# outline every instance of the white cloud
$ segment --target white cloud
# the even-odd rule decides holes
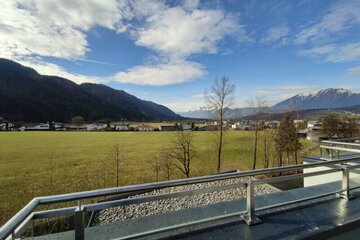
[[[205,108],[208,105],[205,100],[204,94],[197,94],[192,96],[184,98],[177,98],[172,101],[167,100],[167,101],[162,104],[164,105],[176,112],[184,112],[197,110]]]
[[[182,5],[170,7],[160,2],[145,2],[135,1],[131,3],[131,14],[128,14],[129,19],[137,19],[137,23],[133,24],[130,33],[136,45],[145,47],[155,52],[160,58],[155,63],[151,62],[147,64],[134,67],[126,71],[118,73],[114,78],[116,81],[139,84],[159,85],[163,85],[179,83],[202,77],[205,74],[204,67],[200,64],[186,59],[192,55],[203,53],[218,53],[218,43],[227,36],[231,36],[241,40],[247,39],[246,33],[242,26],[238,24],[237,17],[222,10],[199,9],[199,1],[185,1]]]
[[[295,37],[294,42],[298,44],[303,44],[309,42],[313,42],[322,39],[328,39],[334,37],[335,33],[343,32],[343,31],[352,27],[355,25],[360,24],[360,1],[339,1],[331,7],[323,17],[316,23],[309,26],[303,28]]]
[[[279,40],[283,40],[286,41],[286,36],[288,36],[290,32],[290,30],[288,27],[284,26],[276,26],[269,28],[265,34],[260,41],[262,43],[270,43],[275,42]]]
[[[174,84],[192,80],[198,78],[202,77],[205,73],[203,66],[195,62],[183,61],[178,62],[174,62],[162,64],[153,65],[145,66],[138,66],[130,69],[126,72],[121,72],[117,74],[113,77],[113,80],[124,83],[130,83],[146,85],[163,85]]]
[[[226,36],[235,34],[242,30],[237,23],[236,19],[233,15],[227,14],[219,10],[199,10],[187,11],[181,7],[174,7],[158,13],[147,18],[145,26],[138,31],[135,35],[137,45],[143,46],[165,55],[171,58],[184,58],[190,55],[200,53],[217,53],[217,43]]]
[[[192,10],[198,8],[199,4],[200,4],[200,0],[184,0],[183,3],[184,8],[188,10]]]
[[[0,1],[0,55],[8,57],[15,56],[27,56],[31,55],[48,56],[69,59],[83,57],[89,50],[85,32],[95,26],[100,26],[114,30],[121,16],[118,10],[118,3],[114,0],[105,1],[97,0],[90,0],[85,2],[79,1],[68,1],[64,0],[54,1],[44,1],[21,0],[17,1]]]
[[[351,44],[347,44],[341,45],[331,44],[300,51],[297,53],[303,56],[307,56],[315,58],[319,58],[321,60],[325,62],[331,62],[335,63],[342,62],[351,62],[360,59],[360,43],[349,43]]]
[[[200,8],[199,1],[195,0],[184,1],[179,5],[166,5],[165,1],[129,0],[118,1],[114,0],[103,1],[99,0],[77,1],[60,0],[54,1],[17,0],[19,1],[0,1],[0,56],[15,60],[20,59],[29,66],[33,67],[41,73],[66,77],[77,82],[90,81],[96,81],[101,78],[68,73],[64,68],[57,65],[45,62],[44,57],[54,57],[64,59],[97,62],[96,60],[86,60],[86,53],[92,50],[87,40],[87,34],[93,27],[100,26],[121,33],[128,33],[137,45],[153,51],[162,60],[134,67],[107,78],[118,81],[138,84],[161,85],[178,83],[201,77],[205,74],[204,67],[198,63],[189,61],[187,58],[194,54],[205,53],[217,53],[219,43],[227,36],[235,37],[240,40],[246,39],[246,34],[242,26],[238,23],[237,16],[220,9],[213,10]]]
[[[349,68],[348,71],[347,69],[348,74],[355,75],[360,75],[360,66],[358,67]]]
[[[70,80],[78,84],[85,83],[85,82],[96,83],[103,83],[109,81],[110,79],[100,77],[96,76],[89,76],[78,74],[76,74],[70,73],[63,68],[58,65],[52,63],[46,62],[38,58],[32,58],[34,57],[26,58],[21,58],[17,57],[15,60],[21,64],[25,66],[30,67],[37,70],[39,74],[45,75],[49,75],[62,77]]]

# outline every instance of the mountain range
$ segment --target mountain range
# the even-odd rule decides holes
[[[12,120],[31,122],[58,121],[69,122],[73,116],[79,115],[83,117],[88,121],[111,120],[176,120],[184,118],[190,118],[207,119],[212,118],[212,111],[208,109],[201,109],[193,111],[183,112],[177,114],[165,106],[148,101],[142,100],[122,90],[117,90],[102,84],[83,83],[79,85],[67,79],[54,76],[47,76],[41,75],[31,68],[29,68],[10,60],[0,58],[0,117],[6,118]],[[297,110],[323,109],[342,108],[352,106],[360,105],[360,94],[352,92],[346,89],[341,89],[329,88],[309,95],[299,94],[278,103],[267,109],[273,113],[279,113]],[[228,109],[229,118],[237,118],[249,116],[253,112],[251,108],[236,108],[234,109]]]
[[[349,90],[341,88],[336,89],[334,88],[329,88],[327,89],[316,92],[317,93],[307,95],[301,94],[296,95],[290,98],[276,104],[271,108],[282,111],[294,110],[295,109],[305,110],[312,109],[316,109],[337,108],[351,106],[360,105],[360,93],[354,93]]]
[[[26,67],[13,61],[5,59],[0,59],[0,117],[18,121],[35,122],[54,121],[69,122],[73,116],[78,115],[84,117],[87,121],[110,120],[173,120],[183,118],[166,107],[149,101],[142,100],[121,90],[117,90],[101,84],[84,83],[79,85],[67,79],[54,76],[46,76],[38,74],[34,69]]]
[[[278,103],[273,106],[268,108],[268,112],[269,111],[273,113],[281,113],[285,112],[309,110],[314,109],[318,110],[323,109],[330,109],[343,108],[360,105],[360,93],[355,93],[349,90],[341,88],[328,88],[309,95],[299,94]],[[202,119],[211,118],[212,114],[212,111],[207,109],[201,109],[192,111],[184,112],[179,112],[180,116],[191,118],[200,118]],[[228,109],[230,119],[231,118],[248,117],[254,112],[249,108],[235,108],[233,109]],[[307,111],[309,114],[315,111]]]

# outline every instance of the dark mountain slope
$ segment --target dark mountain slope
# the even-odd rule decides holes
[[[93,121],[102,119],[117,120],[121,119],[134,120],[175,119],[180,117],[169,109],[161,105],[141,100],[123,91],[115,90],[103,85],[93,84],[86,84],[78,85],[73,82],[63,78],[52,76],[42,76],[32,69],[6,59],[0,59],[0,116],[8,118],[30,122],[53,121],[51,120],[68,122],[73,116],[78,115],[82,116],[89,121]]]
[[[148,119],[178,119],[181,118],[172,111],[166,107],[149,101],[142,100],[134,96],[129,94],[122,90],[116,90],[104,85],[98,84],[85,83],[80,85],[81,88],[92,95],[104,100],[108,103],[117,108],[121,112],[125,113],[139,119],[143,118]]]

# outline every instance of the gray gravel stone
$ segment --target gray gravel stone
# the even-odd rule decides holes
[[[206,205],[243,198],[246,194],[246,190],[242,185],[238,188],[234,188],[218,191],[175,198],[159,200],[143,203],[105,209],[99,212],[96,217],[95,222],[98,224],[107,224],[151,215],[184,209],[203,206]],[[197,189],[207,188],[217,186],[221,186],[243,182],[246,182],[247,178],[233,178],[235,179],[230,179],[204,183],[165,188],[145,193],[132,196],[130,197],[139,197],[148,196],[167,193],[171,193]],[[275,189],[265,184],[260,185],[255,185],[255,195],[260,195],[275,192]]]

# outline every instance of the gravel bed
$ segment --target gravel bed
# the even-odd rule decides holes
[[[106,209],[98,212],[95,219],[95,224],[104,224],[117,222],[162,213],[212,204],[220,202],[229,201],[242,198],[246,195],[246,190],[243,186],[238,188],[233,188],[207,193],[175,198],[160,200],[149,202],[118,207]],[[160,189],[145,193],[132,196],[130,197],[138,197],[154,195],[167,193],[171,193],[212,187],[233,184],[242,182],[246,182],[247,178],[236,178],[204,183],[187,185]],[[255,185],[255,195],[260,195],[275,192],[275,189],[265,184]]]

